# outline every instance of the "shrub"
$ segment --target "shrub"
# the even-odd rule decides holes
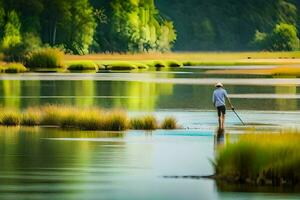
[[[25,65],[29,68],[33,69],[36,68],[62,68],[64,67],[63,62],[63,58],[64,54],[61,50],[57,48],[53,48],[47,47],[48,48],[43,48],[31,53],[28,57]]]
[[[97,70],[97,65],[92,61],[80,61],[82,62],[78,62],[72,63],[70,64],[67,69],[70,70]]]
[[[26,56],[31,52],[41,47],[42,42],[38,35],[37,35],[33,33],[25,33],[22,38],[22,41],[16,45],[8,47],[3,49],[5,62],[6,61],[9,62],[25,62],[26,60]]]
[[[175,118],[173,117],[166,117],[163,121],[161,125],[161,128],[164,129],[176,129],[177,127],[177,122]]]
[[[1,72],[8,73],[19,73],[26,72],[27,70],[25,66],[23,64],[19,63],[10,63],[5,65],[1,68]]]

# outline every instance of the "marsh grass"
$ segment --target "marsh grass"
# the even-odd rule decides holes
[[[300,165],[300,155],[299,153],[300,149],[299,145],[300,137],[300,133],[286,132],[278,134],[247,134],[240,137],[237,142],[228,145],[219,151],[214,163],[216,175],[220,178],[223,179],[241,183],[250,183],[258,185],[268,184],[275,185],[285,185],[283,184],[295,185],[300,184],[300,173],[299,169]]]
[[[1,125],[10,126],[16,126],[20,125],[21,117],[20,113],[17,111],[10,110],[6,110],[2,112],[1,111],[0,120]]]
[[[157,129],[158,125],[158,123],[156,119],[153,115],[144,115],[146,116],[136,117],[131,119],[130,122],[130,126],[132,129],[141,130],[153,130]]]
[[[21,118],[20,125],[27,126],[35,126],[40,125],[41,121],[41,114],[38,109],[34,108],[31,108],[29,109],[25,112],[21,114]]]
[[[162,121],[161,126],[162,129],[176,129],[178,128],[177,121],[175,118],[170,116],[171,117],[167,117]]]
[[[66,106],[46,105],[48,106],[41,107],[40,110],[42,114],[41,119],[41,125],[59,126],[61,123],[62,118],[68,115],[68,113],[72,113],[73,111],[70,107]]]
[[[152,115],[148,115],[140,117],[136,117],[131,119],[128,117],[127,113],[122,110],[117,109],[105,110],[96,107],[86,108],[78,108],[70,106],[46,105],[47,106],[29,108],[21,112],[10,110],[1,109],[0,120],[0,125],[12,126],[16,126],[20,125],[25,126],[51,126],[60,127],[66,129],[92,130],[115,131],[123,131],[128,129],[151,130],[159,128],[157,119]],[[167,118],[163,121],[172,121],[160,128],[171,129],[176,126],[172,125],[176,120]]]

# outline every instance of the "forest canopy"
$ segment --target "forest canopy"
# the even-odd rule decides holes
[[[297,0],[210,0],[163,0],[159,1],[149,0],[0,0],[0,38],[2,51],[10,55],[14,58],[39,46],[45,45],[58,47],[69,53],[76,54],[82,54],[104,52],[149,52],[154,51],[163,52],[172,50],[183,51],[250,50],[264,50],[275,51],[288,50],[299,50],[300,4]]]

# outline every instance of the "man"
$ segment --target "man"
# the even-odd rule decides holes
[[[215,86],[216,88],[213,93],[213,98],[212,98],[214,106],[217,108],[218,115],[219,129],[222,130],[224,129],[224,125],[226,110],[226,104],[225,100],[226,98],[232,110],[234,110],[234,107],[233,107],[226,91],[223,87],[223,84],[219,82]]]

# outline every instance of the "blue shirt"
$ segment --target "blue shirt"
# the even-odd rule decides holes
[[[213,93],[213,97],[212,100],[215,106],[215,107],[224,106],[225,106],[225,97],[228,97],[228,95],[225,89],[224,89],[220,87],[220,88],[215,89]]]

